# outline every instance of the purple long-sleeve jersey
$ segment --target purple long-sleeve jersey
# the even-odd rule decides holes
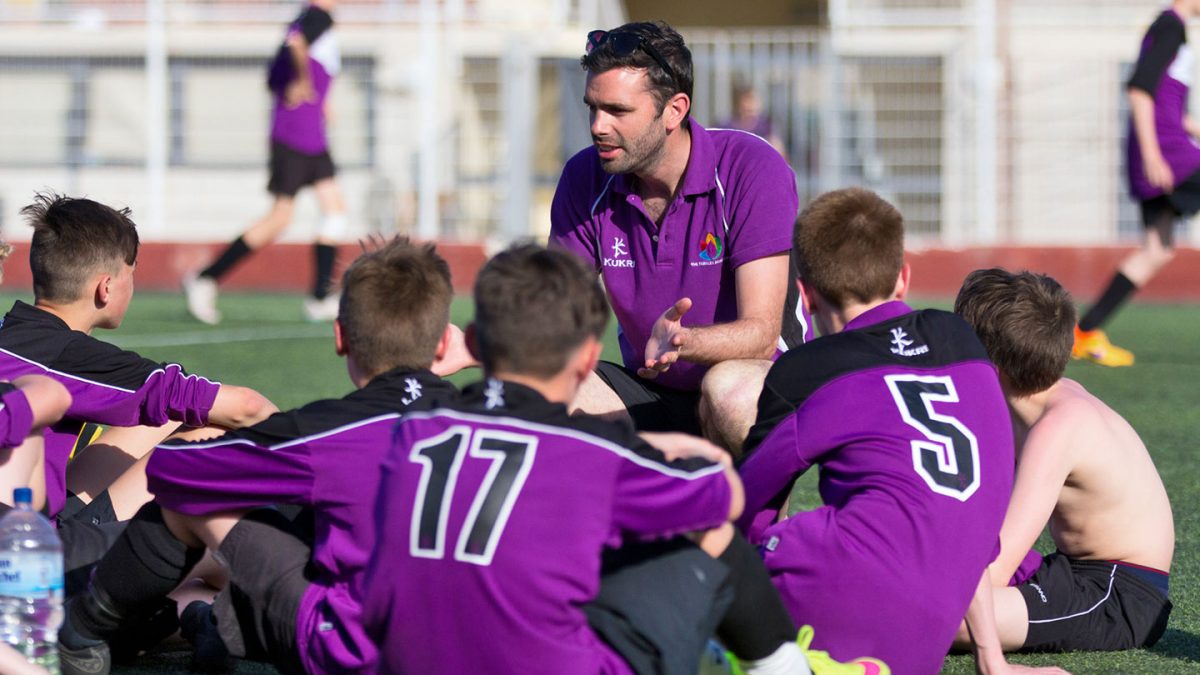
[[[705,462],[666,465],[662,455],[636,438],[631,428],[585,417],[569,417],[564,405],[550,403],[535,391],[514,383],[492,379],[464,392],[463,402],[451,408],[404,416],[385,464],[377,508],[378,547],[371,559],[364,588],[364,616],[369,634],[381,644],[379,672],[446,673],[520,672],[525,673],[629,673],[629,667],[589,629],[582,607],[598,594],[602,548],[619,543],[623,534],[664,535],[713,527],[727,519],[732,495],[721,467]]]
[[[198,443],[170,443],[159,446],[147,467],[149,486],[161,507],[192,515],[278,504],[293,504],[311,508],[316,528],[311,560],[317,574],[300,603],[296,619],[296,639],[301,659],[309,672],[353,672],[374,661],[374,647],[361,628],[360,603],[354,591],[374,544],[373,509],[381,462],[390,445],[393,427],[401,411],[425,409],[458,395],[454,386],[428,372],[397,369],[376,377],[364,387],[341,399],[315,402],[293,411],[277,414],[250,428],[234,431],[215,441]]]
[[[173,420],[192,426],[205,426],[220,385],[202,377],[187,374],[179,364],[157,363],[70,328],[59,317],[18,300],[0,325],[0,379],[9,380],[27,374],[47,375],[62,383],[72,395],[72,403],[63,419],[45,430],[45,473],[48,511],[52,516],[62,509],[66,499],[66,467],[84,424],[92,423],[119,426],[162,425]]]
[[[763,552],[766,566],[795,620],[815,626],[815,646],[842,661],[867,654],[885,660],[896,673],[937,673],[983,571],[999,551],[999,532],[1012,487],[1014,455],[1010,416],[994,368],[971,328],[955,314],[932,310],[914,312],[898,301],[876,307],[850,322],[842,333],[822,337],[786,354],[770,369],[759,404],[759,417],[747,443],[750,453],[740,467],[748,501],[740,524]],[[780,511],[796,477],[815,464],[820,464],[819,490],[825,506],[788,517]]]

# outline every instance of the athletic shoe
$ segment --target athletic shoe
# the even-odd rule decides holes
[[[843,663],[835,660],[825,651],[809,649],[815,632],[809,624],[801,627],[798,636],[797,643],[805,654],[811,670],[814,675],[891,675],[891,669],[882,661],[872,657],[859,657]]]
[[[188,311],[196,320],[209,325],[217,325],[221,320],[221,315],[216,306],[218,290],[216,281],[209,277],[190,275],[183,279],[182,284],[183,290],[186,297]]]
[[[112,665],[110,652],[107,643],[99,642],[97,644],[73,649],[68,648],[60,643],[58,647],[60,672],[64,675],[109,675]]]
[[[1072,351],[1072,356],[1077,359],[1089,360],[1101,365],[1113,367],[1132,366],[1135,360],[1134,355],[1128,350],[1112,345],[1103,331],[1098,329],[1083,332],[1077,325],[1074,332],[1074,343]]]
[[[322,299],[318,299],[314,297],[307,298],[304,302],[304,314],[306,319],[311,322],[328,322],[336,319],[339,311],[340,295],[329,295]]]

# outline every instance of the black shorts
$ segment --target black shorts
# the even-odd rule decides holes
[[[606,549],[602,558],[601,581],[598,595],[584,610],[591,628],[638,673],[694,674],[698,672],[700,656],[707,641],[714,633],[733,600],[733,588],[724,582],[730,570],[683,537],[663,541],[627,544],[618,549]]]
[[[277,141],[272,140],[269,165],[270,176],[267,188],[272,195],[293,196],[302,188],[323,179],[332,178],[337,172],[328,151],[315,155],[306,154]]]
[[[97,562],[106,554],[125,529],[127,521],[118,522],[109,494],[106,489],[86,504],[74,494],[69,494],[63,509],[56,517],[59,535],[62,542],[64,555],[64,595],[69,598],[86,589],[92,570]]]
[[[232,656],[271,663],[283,673],[303,673],[304,669],[299,657],[296,638],[297,614],[303,597],[312,580],[308,568],[312,550],[293,530],[290,521],[273,509],[261,509],[249,513],[231,530],[219,548],[218,555],[229,571],[231,581],[216,597],[213,607],[220,636]]]
[[[1180,217],[1189,218],[1200,211],[1200,170],[1189,176],[1168,194],[1146,200],[1140,202],[1143,225],[1146,229],[1157,229],[1162,243],[1167,247],[1173,246],[1176,222]]]
[[[1168,574],[1121,563],[1078,560],[1056,553],[1045,558],[1041,566],[1028,582],[1017,587],[1025,600],[1029,615],[1029,631],[1022,651],[1070,651],[1079,650],[1112,651],[1154,646],[1164,633],[1172,606],[1168,596]]]
[[[640,431],[678,431],[703,436],[698,415],[699,392],[674,389],[643,378],[622,366],[608,361],[599,361],[595,372],[618,396],[627,408],[636,429]]]

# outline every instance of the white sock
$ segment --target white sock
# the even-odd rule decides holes
[[[788,642],[781,645],[777,650],[767,657],[756,660],[743,660],[739,663],[746,675],[812,675],[805,654],[795,642]]]

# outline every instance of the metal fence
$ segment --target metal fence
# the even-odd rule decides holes
[[[834,186],[865,184],[895,201],[905,214],[914,243],[1106,241],[1137,231],[1136,214],[1122,194],[1120,139],[1124,132],[1122,75],[1157,7],[1145,1],[830,0],[830,27],[747,30],[682,29],[695,58],[694,118],[710,127],[730,118],[735,87],[755,90],[785,155],[796,171],[802,201]],[[267,205],[265,166],[270,99],[264,85],[265,64],[300,4],[294,1],[180,0],[122,1],[0,0],[0,211],[8,237],[26,234],[9,224],[34,190],[47,187],[133,206],[146,239],[220,241],[235,235]],[[357,231],[397,230],[458,239],[503,241],[546,232],[550,197],[565,159],[589,142],[578,57],[587,28],[620,23],[619,5],[601,0],[374,0],[342,0],[336,9],[345,68],[332,93],[332,144]],[[316,203],[301,194],[299,222],[287,236],[300,241],[310,237]]]

